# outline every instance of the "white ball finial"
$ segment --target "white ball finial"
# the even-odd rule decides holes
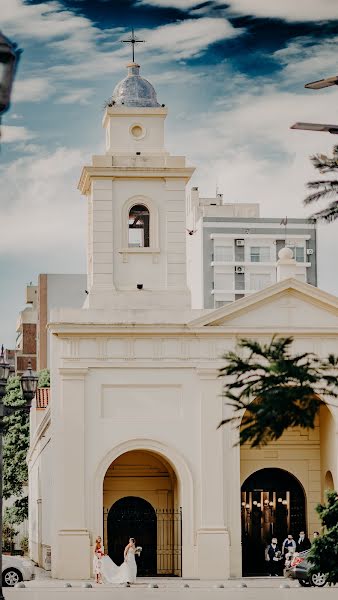
[[[294,258],[293,253],[293,251],[288,247],[284,247],[278,252],[278,256],[279,260],[285,261],[286,260],[291,260]]]

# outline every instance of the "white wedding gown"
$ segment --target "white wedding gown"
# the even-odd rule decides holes
[[[111,560],[109,556],[104,556],[101,560],[101,571],[103,580],[109,583],[135,583],[136,579],[137,571],[137,567],[135,557],[135,551],[133,548],[129,548],[125,561],[119,566],[118,566]]]

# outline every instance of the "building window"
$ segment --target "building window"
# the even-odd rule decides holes
[[[233,290],[234,288],[234,277],[232,273],[215,273],[215,289],[218,290]]]
[[[132,207],[129,212],[129,220],[128,243],[128,247],[149,247],[149,228],[150,216],[149,211],[145,205],[137,204]]]
[[[251,262],[270,262],[270,247],[268,246],[263,246],[259,247],[251,247],[250,250],[250,256]]]
[[[258,273],[254,273],[250,274],[250,289],[256,291],[258,291],[270,285],[271,283],[271,278],[270,274]]]
[[[214,250],[214,261],[217,262],[231,262],[234,260],[233,255],[233,246],[215,245]]]
[[[305,258],[305,251],[304,246],[288,246],[293,252],[293,256],[297,263],[298,262],[304,262]]]

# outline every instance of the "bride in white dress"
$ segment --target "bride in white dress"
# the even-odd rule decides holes
[[[106,555],[101,560],[101,571],[104,581],[111,583],[136,583],[137,567],[135,557],[135,553],[136,547],[134,538],[130,538],[128,543],[124,551],[124,561],[119,567]]]

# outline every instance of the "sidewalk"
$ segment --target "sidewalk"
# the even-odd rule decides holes
[[[270,600],[273,594],[273,600],[300,600],[300,595],[309,600],[318,600],[319,593],[322,600],[333,600],[337,595],[337,589],[326,587],[321,589],[299,587],[299,582],[281,577],[253,577],[218,581],[176,578],[138,578],[136,583],[127,588],[122,585],[102,584],[97,584],[92,580],[85,581],[73,580],[68,581],[52,579],[50,573],[36,567],[35,579],[25,583],[25,588],[4,589],[5,600],[63,600],[66,594],[70,600],[82,600],[85,596],[89,600],[127,600],[132,596],[140,600],[153,600],[165,596],[165,600],[180,600],[188,596],[193,600],[203,600],[207,597],[212,595],[225,600]],[[84,587],[90,583],[90,587]]]

